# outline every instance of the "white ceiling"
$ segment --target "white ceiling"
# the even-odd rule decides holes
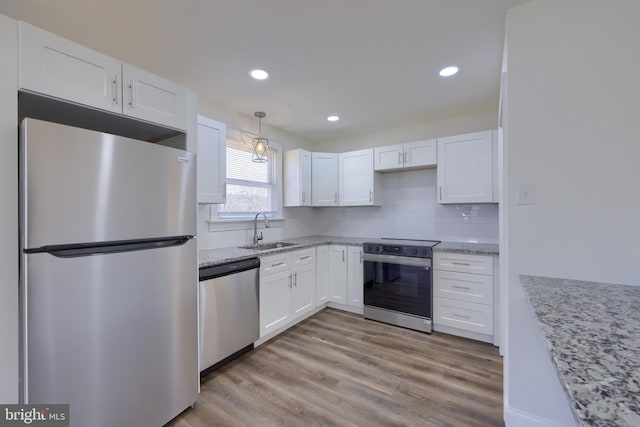
[[[266,111],[264,122],[311,141],[331,140],[356,134],[497,108],[506,8],[528,0],[328,0],[321,1],[283,0],[1,0],[0,13],[25,21],[119,59],[181,83],[197,91],[200,97],[236,113],[252,116],[254,111]],[[272,78],[261,82],[252,80],[247,74],[253,67],[263,67],[270,71]],[[460,66],[459,74],[448,79],[441,78],[437,72],[446,65]],[[340,122],[330,124],[325,118],[331,114],[340,115]]]

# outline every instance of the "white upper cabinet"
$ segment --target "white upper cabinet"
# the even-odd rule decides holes
[[[311,152],[300,149],[286,151],[284,154],[284,206],[288,207],[295,206],[311,206],[312,190],[312,169]]]
[[[497,164],[496,158],[497,154],[497,138],[494,137],[495,131],[486,131],[442,138],[437,139],[437,176],[438,188],[437,197],[438,203],[497,203],[497,191],[495,191]]]
[[[187,130],[187,89],[175,83],[145,71],[23,22],[19,23],[20,60],[19,89],[49,96],[87,106],[133,117],[179,130]]]
[[[202,116],[198,116],[197,137],[197,175],[198,203],[225,203],[226,195],[226,124]]]
[[[175,128],[184,130],[187,126],[187,89],[173,82],[123,62],[122,67],[123,92],[125,101],[123,111],[125,115]]]
[[[19,25],[20,62],[19,87],[23,89],[113,112],[122,113],[122,95],[121,62],[117,60],[45,31],[21,21]]]
[[[375,205],[375,193],[377,180],[374,173],[373,162],[373,149],[366,149],[339,154],[339,201],[341,206],[356,206]]]
[[[338,206],[338,154],[334,153],[322,153],[314,152],[312,155],[312,206]]]
[[[374,148],[374,167],[376,171],[397,170],[403,168],[403,164],[404,144],[397,144],[388,146]]]
[[[374,148],[374,169],[377,171],[392,171],[432,167],[436,165],[437,159],[436,153],[437,147],[436,138],[430,140],[426,140],[388,146]]]

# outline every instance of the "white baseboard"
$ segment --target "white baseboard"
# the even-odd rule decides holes
[[[504,407],[504,415],[505,427],[573,427],[576,425],[569,426],[565,426],[544,418],[538,417],[532,414],[528,413],[512,408]]]
[[[492,344],[494,339],[493,335],[489,335],[477,333],[443,325],[434,324],[434,329],[436,332],[440,332],[480,341],[486,342]]]

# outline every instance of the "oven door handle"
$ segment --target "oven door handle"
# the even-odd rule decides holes
[[[363,262],[376,262],[389,264],[393,264],[413,266],[422,267],[426,269],[430,269],[432,265],[432,260],[428,258],[420,258],[408,257],[392,255],[386,255],[364,253],[363,256]]]

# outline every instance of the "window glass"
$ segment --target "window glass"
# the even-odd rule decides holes
[[[267,152],[269,161],[262,163],[252,161],[252,145],[227,141],[227,158],[226,204],[219,206],[219,218],[247,217],[259,212],[264,212],[274,216],[277,211],[276,178],[276,164],[277,158],[275,149],[270,147]]]

